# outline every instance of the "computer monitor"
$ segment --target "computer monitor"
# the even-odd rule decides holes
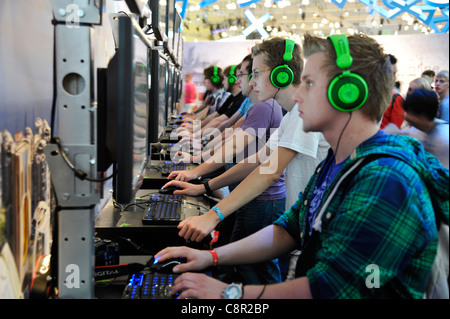
[[[173,17],[174,15],[173,26],[174,26],[173,29],[174,36],[173,37],[173,45],[172,45],[174,57],[175,56],[179,61],[178,50],[179,39],[181,35],[181,16],[177,9],[174,12]]]
[[[175,1],[173,0],[166,0],[167,5],[166,6],[167,13],[166,14],[166,26],[168,41],[167,45],[170,50],[173,51],[173,44],[175,32],[174,27],[174,21],[175,5]]]
[[[167,120],[168,78],[168,70],[169,60],[158,50],[152,50],[151,53],[152,58],[151,71],[150,105],[149,108],[149,143],[155,143],[159,142],[167,124]]]
[[[149,0],[149,6],[152,13],[152,29],[157,40],[166,42],[168,40],[167,35],[167,10],[165,2],[161,2],[156,0]]]
[[[139,32],[137,22],[133,24],[131,18],[121,15],[118,19],[118,45],[115,54],[110,61],[106,70],[98,70],[98,137],[99,171],[105,171],[113,164],[114,169],[113,192],[113,198],[119,203],[128,203],[133,200],[136,192],[141,186],[145,169],[149,156],[148,130],[149,82],[148,77],[150,64],[149,57],[149,50],[151,45],[145,38],[142,32]]]
[[[173,75],[174,77],[174,68],[175,68],[173,64],[169,62],[168,69],[168,88],[167,92],[168,96],[167,107],[167,115],[171,115],[173,111],[174,99],[173,94],[175,85]]]

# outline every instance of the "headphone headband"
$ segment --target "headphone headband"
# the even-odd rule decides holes
[[[232,65],[230,71],[230,73],[228,77],[228,81],[229,85],[234,85],[236,82],[237,78],[235,74],[236,65]]]
[[[220,78],[218,74],[218,70],[219,71],[217,66],[214,66],[213,71],[213,75],[211,76],[211,80],[213,84],[218,84],[220,82]]]

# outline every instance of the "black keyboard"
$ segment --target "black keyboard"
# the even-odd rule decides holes
[[[148,210],[144,215],[142,220],[143,224],[152,225],[158,224],[161,225],[167,225],[178,224],[182,220],[181,215],[181,204],[183,199],[182,195],[166,194],[156,194],[152,195]]]
[[[138,273],[130,276],[128,283],[123,292],[122,297],[124,299],[172,299],[176,298],[178,294],[172,296],[170,293],[172,290],[172,286],[175,280],[179,275],[175,274],[157,273]]]
[[[185,170],[186,168],[186,163],[175,163],[167,161],[161,165],[160,170],[162,176],[167,176],[173,171]]]

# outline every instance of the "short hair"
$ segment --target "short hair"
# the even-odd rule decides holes
[[[244,62],[248,62],[247,70],[248,74],[251,74],[252,72],[253,59],[252,54],[249,54],[242,60],[241,65]]]
[[[396,64],[398,60],[397,59],[394,55],[390,54],[387,55],[387,56],[389,59],[391,64],[394,65]]]
[[[428,69],[429,70],[424,70],[421,75],[422,76],[426,75],[427,76],[432,77],[430,78],[434,78],[436,74],[434,70]]]
[[[222,80],[223,82],[223,73],[222,68],[218,67],[217,68],[217,75],[219,76],[220,80],[218,83],[213,83],[211,80],[212,85],[217,88],[219,89],[223,87]],[[204,77],[208,79],[211,79],[214,74],[214,65],[212,65],[204,69]]]
[[[389,55],[384,54],[384,49],[375,39],[363,34],[359,34],[348,37],[350,53],[353,58],[353,63],[348,69],[352,72],[359,75],[364,78],[368,86],[368,98],[360,110],[369,118],[377,122],[381,120],[384,113],[391,100],[392,91],[394,87],[395,77]],[[307,34],[304,37],[303,47],[304,53],[306,58],[316,53],[323,52],[326,56],[325,66],[330,83],[334,77],[342,73],[342,70],[336,64],[337,55],[331,40],[317,37]]]
[[[428,90],[424,89],[417,89],[407,95],[403,104],[403,108],[405,112],[410,112],[416,115],[424,115],[428,120],[433,121],[436,116],[439,107],[439,103],[438,96],[435,91]]]
[[[423,77],[419,77],[421,78],[417,78],[411,81],[410,83],[413,83],[417,85],[418,89],[425,89],[430,91],[432,90],[430,81],[427,78]]]
[[[443,70],[439,71],[436,75],[435,78],[445,78],[448,82],[449,78],[449,71],[447,70]]]
[[[286,43],[285,45],[286,39],[281,37],[277,37],[271,39],[265,40],[253,46],[251,50],[253,58],[259,54],[263,54],[265,64],[272,69],[280,65],[287,64],[291,69],[293,71],[294,77],[292,84],[295,85],[299,85],[301,81],[301,75],[303,71],[304,61],[301,46],[295,43],[293,51],[293,58],[289,61],[284,61],[283,56],[285,51]]]

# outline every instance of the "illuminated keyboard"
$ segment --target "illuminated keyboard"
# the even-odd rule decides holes
[[[171,295],[172,287],[175,280],[179,275],[175,274],[149,273],[138,273],[130,276],[128,283],[123,292],[122,297],[124,299],[173,299],[177,297],[177,295]]]
[[[160,194],[158,195],[152,195],[147,211],[144,215],[142,220],[143,224],[152,225],[157,224],[161,225],[168,224],[178,224],[182,219],[181,211],[182,195],[166,194]]]
[[[167,176],[173,171],[186,170],[186,163],[175,163],[168,161],[166,161],[161,165],[160,170],[162,176]]]

